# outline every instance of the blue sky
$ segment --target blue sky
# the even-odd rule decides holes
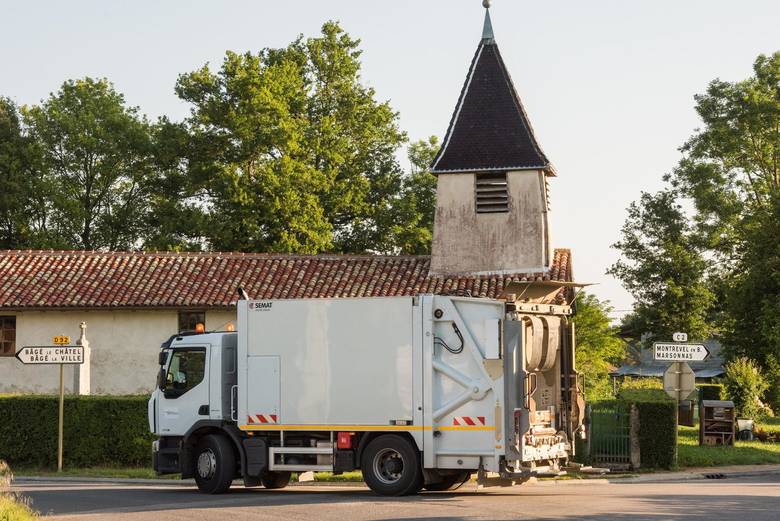
[[[756,55],[780,50],[780,3],[776,0],[562,0],[554,2],[494,0],[491,12],[497,40],[542,145],[560,174],[552,183],[552,231],[555,246],[573,248],[576,279],[599,284],[592,289],[598,296],[610,299],[618,310],[630,308],[631,300],[617,282],[603,273],[618,255],[609,246],[617,239],[627,206],[643,190],[655,190],[679,158],[678,148],[699,124],[693,108],[693,95],[704,90],[711,79],[738,80],[749,76]],[[62,80],[88,75],[109,78],[131,103],[153,118],[162,115],[181,120],[189,110],[172,92],[177,76],[209,62],[218,66],[226,49],[241,51],[284,45],[300,34],[315,35],[325,20],[338,19],[349,33],[362,39],[364,79],[401,114],[401,124],[413,140],[444,133],[481,32],[483,12],[480,0],[410,0],[184,1],[4,1],[0,23],[0,93],[22,104],[35,103],[57,89]]]

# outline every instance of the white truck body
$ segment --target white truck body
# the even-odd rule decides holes
[[[382,434],[397,434],[413,441],[426,481],[456,471],[463,473],[479,472],[484,484],[493,476],[503,482],[525,480],[536,472],[553,472],[572,455],[572,435],[577,423],[570,413],[576,382],[572,363],[566,371],[564,332],[566,309],[557,316],[523,315],[504,301],[451,296],[421,295],[412,297],[238,301],[238,333],[215,333],[174,338],[162,347],[171,351],[204,344],[206,365],[203,381],[182,395],[167,400],[163,384],[150,401],[150,424],[154,432],[185,446],[194,429],[219,424],[230,429],[239,453],[260,443],[267,455],[241,457],[244,479],[254,457],[266,472],[317,470],[343,471],[334,441],[340,433],[352,437],[359,453],[358,441]],[[205,404],[209,404],[208,420],[198,416]],[[573,361],[573,345],[566,355]],[[354,468],[360,468],[356,452]]]

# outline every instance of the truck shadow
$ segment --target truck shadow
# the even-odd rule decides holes
[[[593,495],[587,497],[573,487],[562,490],[525,489],[502,492],[466,491],[429,493],[397,498],[380,497],[368,490],[327,488],[316,490],[293,487],[283,490],[233,488],[228,494],[207,497],[193,489],[173,486],[155,487],[71,485],[67,486],[25,487],[23,494],[32,501],[32,506],[41,513],[68,516],[91,515],[101,519],[120,514],[175,511],[191,509],[214,510],[214,519],[218,519],[220,509],[265,507],[283,520],[289,506],[291,518],[299,518],[301,507],[305,507],[313,519],[317,519],[317,509],[349,505],[349,519],[359,519],[362,514],[375,519],[377,512],[392,514],[378,519],[385,521],[422,519],[467,521],[490,519],[552,519],[620,521],[698,520],[726,519],[775,520],[780,507],[780,491],[777,484],[753,484],[751,495],[733,495],[657,494],[646,496],[630,494],[617,497],[605,494],[602,499]],[[580,504],[579,513],[572,513],[572,503]]]

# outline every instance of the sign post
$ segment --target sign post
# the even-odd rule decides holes
[[[24,346],[16,354],[16,358],[24,364],[41,365],[59,364],[59,399],[58,422],[58,441],[57,470],[61,473],[63,466],[64,395],[64,365],[77,364],[82,364],[84,360],[84,351],[83,346],[70,346],[70,336],[55,336],[53,340],[54,346]]]
[[[665,392],[676,400],[675,417],[675,423],[679,425],[679,414],[680,402],[687,399],[695,389],[695,373],[688,364],[689,361],[702,361],[709,357],[709,351],[704,344],[686,343],[688,339],[687,333],[677,331],[673,336],[673,343],[657,342],[653,344],[654,360],[672,362],[665,372],[663,379]],[[677,440],[675,440],[675,453],[677,450]],[[677,427],[674,434],[677,439]]]

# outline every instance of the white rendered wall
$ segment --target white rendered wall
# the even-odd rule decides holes
[[[437,206],[435,218],[431,271],[438,274],[455,273],[488,273],[540,271],[549,265],[549,239],[544,172],[534,170],[509,172],[507,176],[509,203],[509,212],[476,214],[475,205],[475,175],[469,173],[439,174],[437,184]]]
[[[16,316],[16,349],[29,345],[50,345],[54,335],[69,335],[74,345],[80,334],[79,324],[84,320],[87,324],[87,335],[91,349],[91,394],[147,394],[154,386],[158,368],[157,363],[160,344],[178,330],[178,312],[174,310],[134,311],[48,311],[0,312],[4,316]],[[14,357],[0,357],[0,393],[58,393],[59,377],[59,366],[25,366]],[[217,329],[230,321],[235,323],[235,311],[206,311],[206,329]],[[65,380],[66,392],[73,393],[74,367],[65,367]]]

